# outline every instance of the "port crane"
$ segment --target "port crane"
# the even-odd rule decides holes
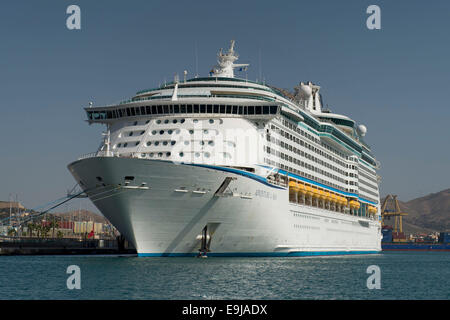
[[[394,217],[395,218],[394,227],[393,231],[396,232],[402,233],[403,232],[402,223],[402,217],[408,215],[408,213],[404,212],[401,211],[400,207],[398,202],[397,195],[393,195],[389,194],[390,195],[387,195],[382,205],[381,209],[382,225],[384,225],[385,218],[390,219],[390,217]],[[391,205],[392,209],[388,209],[389,200],[391,200]]]

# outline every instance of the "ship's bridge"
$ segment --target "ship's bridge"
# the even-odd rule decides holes
[[[318,119],[322,122],[326,122],[334,124],[337,126],[346,133],[350,135],[350,136],[354,136],[355,122],[353,120],[346,116],[332,113],[321,113],[317,115]]]

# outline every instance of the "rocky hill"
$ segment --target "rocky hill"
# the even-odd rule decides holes
[[[450,231],[450,188],[439,192],[434,193],[405,202],[399,201],[399,203],[401,210],[409,214],[403,218],[403,228],[405,233],[416,233],[421,232],[426,233],[434,231]],[[393,225],[394,221],[394,217],[384,222],[389,225]],[[382,199],[382,204],[385,199]]]

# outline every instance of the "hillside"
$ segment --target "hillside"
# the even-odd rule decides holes
[[[442,191],[421,197],[405,202],[399,201],[399,203],[401,210],[409,214],[403,218],[403,228],[406,233],[413,233],[422,232],[426,233],[434,231],[450,231],[450,188]],[[395,219],[391,218],[390,220],[385,221],[387,225],[392,225]],[[384,199],[382,199],[383,204]]]

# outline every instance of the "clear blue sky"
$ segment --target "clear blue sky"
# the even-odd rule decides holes
[[[228,47],[230,39],[235,39],[241,63],[250,63],[249,79],[256,79],[260,71],[268,84],[290,89],[300,81],[312,81],[320,85],[324,100],[334,112],[347,115],[368,127],[367,140],[382,165],[382,194],[393,193],[406,200],[450,187],[450,126],[449,86],[450,74],[450,1],[438,1],[176,1],[18,1],[2,0],[0,4],[0,94],[1,98],[0,131],[1,142],[0,169],[0,200],[7,200],[9,193],[17,194],[26,206],[33,207],[61,197],[75,182],[65,166],[82,154],[95,151],[100,142],[102,127],[87,125],[82,107],[92,100],[97,105],[114,103],[129,98],[138,90],[157,86],[186,69],[192,77],[196,70],[195,47],[198,53],[198,73],[205,76],[214,64],[218,49]],[[81,7],[81,30],[67,30],[66,25],[66,9],[71,3]],[[366,25],[366,9],[372,3],[381,7],[381,30],[367,30]],[[261,51],[261,70],[258,64]]]

